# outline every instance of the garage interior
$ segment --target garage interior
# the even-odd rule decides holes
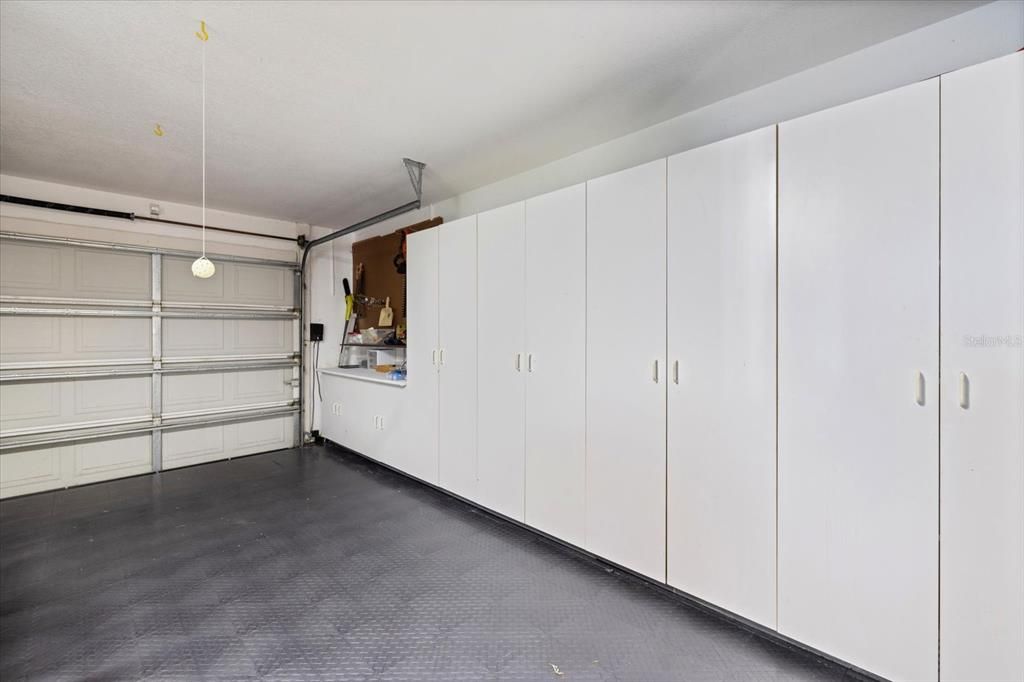
[[[0,5],[0,676],[5,680],[175,679],[773,681],[777,680],[1024,681],[1024,0],[671,2],[79,2],[4,0]]]

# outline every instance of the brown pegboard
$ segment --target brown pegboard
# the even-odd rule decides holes
[[[395,325],[404,322],[407,314],[405,276],[397,271],[394,259],[401,253],[404,235],[437,226],[443,222],[443,218],[435,218],[404,227],[392,233],[355,242],[352,246],[353,268],[353,293],[383,300],[390,296]],[[377,327],[381,306],[358,305],[356,312],[356,329]]]

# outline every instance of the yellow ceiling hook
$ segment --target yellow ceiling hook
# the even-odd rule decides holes
[[[153,131],[155,135],[159,137],[163,137],[165,133],[160,124],[158,123],[157,122]]]
[[[208,41],[209,37],[206,27],[205,21],[201,21],[201,27],[200,31],[195,32],[196,37],[203,41]]]

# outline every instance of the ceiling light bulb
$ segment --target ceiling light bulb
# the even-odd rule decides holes
[[[215,266],[209,259],[203,256],[194,261],[191,267],[192,273],[195,277],[204,279],[212,277],[215,273]]]

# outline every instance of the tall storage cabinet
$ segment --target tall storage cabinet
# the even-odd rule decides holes
[[[667,543],[669,584],[766,626],[775,628],[776,437],[776,130],[774,126],[686,152],[668,159],[668,444]]]
[[[1024,680],[1024,107],[1024,53],[1019,53],[942,76],[942,262],[941,553],[941,680]]]
[[[586,186],[581,184],[527,200],[525,207],[526,241],[526,381],[525,523],[577,546],[584,546],[585,510],[586,434]]]
[[[875,673],[894,679],[927,680],[937,677],[938,645],[938,403],[939,85],[936,78],[786,123],[779,127],[779,631]]]
[[[476,501],[477,494],[477,215],[442,224],[438,229],[439,258],[438,291],[439,348],[437,358],[439,370],[439,485],[459,495]]]
[[[660,160],[587,182],[587,486],[586,549],[644,575],[665,581],[665,415],[666,329],[665,314],[666,268],[666,160]]]
[[[409,379],[405,390],[406,447],[400,458],[403,471],[434,484],[438,483],[438,377],[437,354],[439,346],[438,313],[438,265],[439,229],[430,229],[407,235],[407,321],[408,327],[407,366]]]
[[[524,516],[525,404],[526,341],[525,336],[525,239],[524,204],[521,202],[480,214],[478,220],[478,342],[479,393],[478,452],[479,499],[481,504],[521,522]]]

